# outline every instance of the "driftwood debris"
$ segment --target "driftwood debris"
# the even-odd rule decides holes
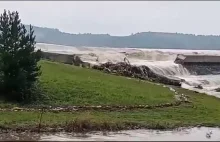
[[[132,65],[126,62],[120,62],[115,64],[110,62],[105,63],[100,65],[94,65],[92,68],[94,69],[101,70],[107,73],[111,73],[114,74],[128,77],[137,78],[143,80],[148,80],[153,81],[170,85],[180,86],[181,80],[171,79],[161,75],[154,73],[149,67],[145,66],[138,66]]]

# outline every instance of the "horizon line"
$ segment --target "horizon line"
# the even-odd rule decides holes
[[[70,34],[74,35],[78,35],[83,34],[81,35],[85,34],[98,35],[106,35],[118,37],[123,37],[130,36],[142,33],[154,33],[169,34],[179,34],[186,35],[201,36],[212,36],[219,37],[220,35],[220,34],[216,35],[217,34],[198,34],[188,33],[172,32],[166,32],[162,31],[164,32],[154,31],[144,31],[140,32],[132,33],[129,35],[114,35],[107,33],[73,33],[62,31],[61,30],[57,28],[43,27],[38,26],[30,24],[23,24],[28,26],[29,25],[30,25],[34,27],[41,28],[45,28],[57,30],[62,33]]]

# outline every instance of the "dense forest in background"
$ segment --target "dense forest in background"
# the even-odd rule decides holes
[[[74,34],[66,33],[62,32],[57,29],[47,28],[38,27],[34,26],[35,33],[37,42],[63,45],[74,46],[85,46],[108,47],[126,47],[145,48],[178,49],[204,49],[208,50],[215,49],[220,49],[220,36],[216,36],[208,35],[209,36],[201,35],[186,34],[176,33],[172,33],[150,32],[143,32],[134,34],[127,36],[112,36],[108,34],[89,34],[91,33],[83,34]]]

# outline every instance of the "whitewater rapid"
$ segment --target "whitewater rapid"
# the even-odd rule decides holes
[[[191,50],[169,49],[152,49],[130,48],[121,48],[99,47],[77,47],[58,45],[39,43],[36,44],[37,49],[41,49],[43,51],[56,53],[69,54],[79,54],[83,60],[92,64],[99,64],[109,62],[117,63],[118,62],[123,62],[126,57],[132,65],[143,65],[147,66],[156,73],[169,77],[173,77],[183,79],[185,80],[185,83],[182,83],[181,87],[186,89],[193,90],[215,96],[220,98],[220,92],[216,92],[215,89],[220,87],[220,75],[193,75],[185,68],[181,65],[173,63],[178,54],[203,55],[220,55],[220,50]],[[200,83],[203,87],[203,89],[198,89],[194,87],[200,85]]]

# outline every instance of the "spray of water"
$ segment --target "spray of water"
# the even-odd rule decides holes
[[[211,55],[220,55],[220,51],[216,51],[212,50],[211,51],[205,50],[189,50],[167,49],[147,49],[125,48],[120,48],[98,47],[72,47],[68,46],[37,43],[37,49],[41,49],[43,51],[58,53],[67,54],[80,54],[82,59],[87,62],[94,64],[98,64],[107,62],[111,62],[115,63],[119,62],[123,62],[125,57],[127,58],[132,65],[144,65],[149,67],[155,73],[169,77],[177,77],[186,80],[186,82],[182,84],[182,87],[187,89],[194,90],[201,92],[204,92],[208,94],[213,95],[220,97],[220,93],[213,91],[220,86],[220,75],[209,75],[197,76],[193,75],[185,68],[181,65],[173,63],[178,53],[179,54],[188,54]],[[199,90],[194,87],[200,84],[204,87]]]

